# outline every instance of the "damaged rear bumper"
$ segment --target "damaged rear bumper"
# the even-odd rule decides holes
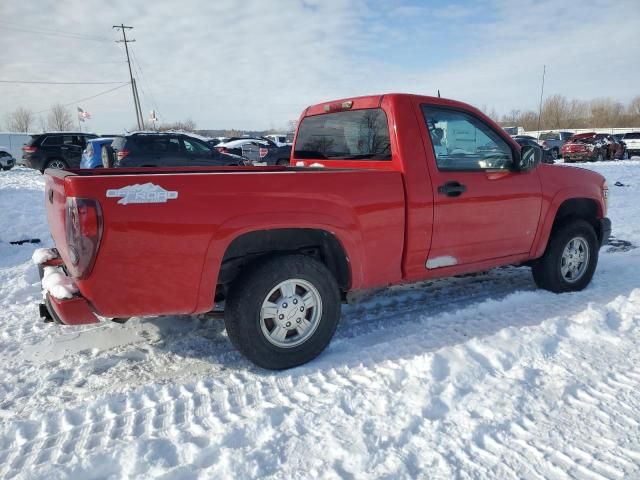
[[[40,309],[40,315],[46,319],[52,319],[57,322],[68,325],[75,325],[99,323],[90,303],[79,292],[72,278],[65,273],[63,263],[56,249],[38,249],[34,252],[33,259],[37,266],[42,284],[45,302]]]

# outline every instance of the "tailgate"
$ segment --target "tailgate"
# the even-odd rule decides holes
[[[51,174],[52,170],[48,170],[45,174],[45,203],[49,228],[56,247],[62,258],[65,264],[69,264],[69,256],[67,247],[65,223],[66,209],[66,201],[64,173],[62,171]]]

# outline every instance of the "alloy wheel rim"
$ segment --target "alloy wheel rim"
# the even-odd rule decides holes
[[[574,283],[580,280],[584,275],[589,264],[590,254],[587,241],[582,237],[573,237],[566,245],[562,254],[560,267],[562,276],[564,280],[570,283]]]
[[[263,334],[269,343],[280,348],[291,348],[300,345],[308,340],[317,329],[322,315],[322,301],[318,290],[308,281],[301,279],[288,279],[275,286],[267,295],[262,304],[260,312],[260,326]]]

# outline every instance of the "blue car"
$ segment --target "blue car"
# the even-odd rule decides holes
[[[80,169],[102,168],[103,166],[101,155],[103,145],[110,145],[115,138],[111,138],[99,137],[101,138],[88,139],[86,147],[82,154],[80,165]]]

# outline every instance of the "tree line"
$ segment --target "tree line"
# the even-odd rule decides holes
[[[19,107],[15,110],[6,114],[2,127],[7,131],[14,132],[54,131],[69,131],[74,129],[77,122],[72,111],[62,104],[55,104],[48,111],[46,116],[39,115],[24,107]],[[196,132],[197,124],[191,118],[187,120],[154,124],[147,122],[145,126],[148,130],[169,131],[177,131]],[[289,120],[285,129],[269,130],[260,133],[279,133],[283,131],[288,132],[294,131],[298,120]],[[229,137],[242,136],[246,131],[231,129],[223,129],[218,136],[225,136]],[[132,126],[129,131],[136,131],[138,126]]]
[[[575,129],[584,128],[631,127],[640,127],[640,94],[626,104],[607,98],[598,98],[586,101],[568,98],[562,95],[555,94],[546,98],[539,113],[532,110],[524,110],[513,109],[508,114],[499,115],[493,110],[486,112],[492,119],[504,126],[521,126],[527,131],[560,129],[567,128]]]
[[[55,131],[67,131],[73,129],[74,123],[74,118],[70,110],[62,104],[56,104],[51,107],[46,116],[41,116],[24,107],[19,107],[15,110],[6,114],[4,126],[6,131],[17,132],[30,132],[37,129]]]

